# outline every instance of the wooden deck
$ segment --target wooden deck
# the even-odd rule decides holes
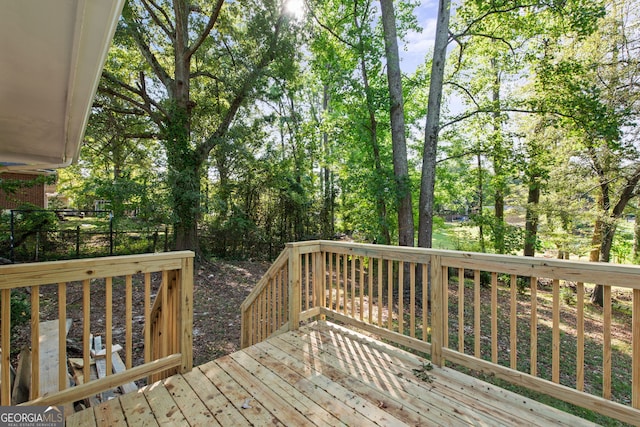
[[[138,393],[132,393],[67,417],[67,426],[114,426],[119,425],[142,426],[163,425],[188,426],[250,426],[282,425],[286,426],[329,425],[369,426],[504,425],[563,425],[575,427],[594,424],[446,368],[423,371],[429,376],[420,375],[425,360],[352,331],[329,323],[318,322],[274,338],[195,368],[187,374],[174,376],[146,387]]]

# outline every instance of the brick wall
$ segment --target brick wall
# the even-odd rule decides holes
[[[41,208],[45,208],[45,192],[43,183],[39,183],[28,188],[19,189],[15,194],[8,194],[0,189],[0,209],[16,209],[25,203],[29,203]],[[22,173],[0,173],[0,179],[30,181],[37,177],[37,175]]]

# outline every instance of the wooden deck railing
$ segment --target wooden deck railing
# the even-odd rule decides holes
[[[324,241],[290,243],[242,307],[242,346],[249,346],[279,331],[294,329],[305,319],[324,317],[376,334],[380,338],[428,355],[434,364],[457,366],[482,372],[632,424],[640,425],[640,267],[475,253]],[[604,306],[600,311],[585,302],[585,290],[594,284],[604,285]],[[618,320],[614,314],[613,292],[631,300],[630,315]],[[575,304],[570,310],[562,307],[575,291]]]
[[[264,340],[275,333],[284,326],[288,327],[289,321],[288,298],[287,292],[289,288],[287,275],[288,269],[289,251],[283,251],[250,293],[241,306],[242,317],[241,326],[241,345],[244,347]]]
[[[26,288],[30,295],[30,327],[31,337],[31,380],[29,405],[61,405],[77,401],[126,383],[146,377],[152,380],[169,375],[174,372],[185,372],[192,369],[192,336],[193,252],[184,251],[158,254],[123,256],[0,266],[0,343],[1,347],[0,404],[11,405],[10,372],[10,357],[13,349],[11,339],[11,292]],[[73,330],[80,331],[83,363],[83,379],[90,379],[90,335],[104,335],[105,349],[111,349],[114,343],[113,330],[117,327],[123,329],[124,340],[117,343],[123,347],[126,371],[112,374],[112,359],[106,356],[106,377],[67,388],[67,345],[64,333],[59,334],[57,356],[61,362],[55,368],[58,372],[58,391],[42,395],[40,388],[40,359],[39,326],[43,309],[58,319],[58,331],[64,331],[69,305],[81,305],[81,318],[73,319]],[[125,315],[114,316],[113,294],[121,304],[118,310]],[[104,307],[97,306],[91,297],[99,294],[104,300]],[[143,337],[142,342],[134,341],[134,331]],[[69,294],[82,296],[72,302],[67,299]],[[154,289],[158,294],[152,302]]]

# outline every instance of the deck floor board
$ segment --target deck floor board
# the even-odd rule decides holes
[[[430,382],[417,378],[415,369],[421,369],[426,360],[340,326],[319,322],[276,337],[195,368],[189,373],[174,376],[80,413],[67,417],[67,426],[96,425],[196,425],[247,426],[251,425],[318,426],[362,425],[399,426],[473,425],[478,426],[563,425],[575,427],[595,425],[587,421],[499,388],[448,368],[435,367],[428,372]]]

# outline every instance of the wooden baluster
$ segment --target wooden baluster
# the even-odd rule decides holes
[[[530,322],[530,374],[537,377],[537,332],[538,328],[537,321],[537,277],[531,277],[530,280],[531,305]]]
[[[491,276],[491,359],[493,363],[498,363],[498,290],[497,273],[492,271]]]
[[[377,300],[378,319],[377,323],[379,327],[383,327],[383,305],[384,307],[383,300],[383,261],[381,257],[377,261],[377,273],[378,271],[377,280],[378,287]]]
[[[30,400],[34,399],[40,396],[40,343],[40,332],[39,325],[40,321],[39,314],[40,309],[39,286],[32,286],[31,291],[31,369]],[[87,354],[87,359],[90,357]]]
[[[632,312],[632,406],[637,409],[640,409],[640,289],[633,289]]]
[[[393,331],[393,284],[392,280],[393,272],[393,261],[388,259],[387,264],[387,289],[388,323],[388,329]]]
[[[474,270],[474,356],[481,359],[481,275],[479,270]]]
[[[517,276],[512,274],[510,278],[510,367],[513,369],[517,369]]]
[[[442,305],[442,346],[444,348],[448,348],[449,344],[449,305],[448,303],[449,299],[448,295],[449,285],[449,280],[448,267],[440,266],[441,270],[442,290],[442,297],[441,301]]]
[[[105,309],[106,313],[105,330],[105,347],[106,375],[108,376],[112,374],[112,359],[111,355],[112,345],[113,312],[113,304],[112,295],[113,281],[112,277],[107,277],[105,285]],[[167,336],[168,327],[164,327],[162,332],[165,337]],[[167,306],[166,301],[163,301],[163,316]]]
[[[410,326],[410,337],[415,338],[416,321],[415,317],[416,317],[415,309],[416,301],[415,278],[415,271],[416,265],[413,261],[410,264]]]
[[[464,353],[464,312],[464,306],[465,300],[464,296],[465,292],[464,277],[464,268],[458,268],[458,352]]]
[[[351,279],[349,280],[351,284],[351,317],[355,319],[356,309],[356,303],[355,305],[356,299],[356,263],[357,257],[352,255],[351,260]]]
[[[132,300],[132,275],[126,275],[125,294],[125,330],[125,365],[128,370],[132,368],[132,344],[133,339],[132,328],[133,317]]]
[[[260,342],[268,337],[268,320],[267,322],[268,314],[268,300],[264,292],[260,297],[261,303],[261,307],[260,320],[262,324]]]
[[[311,254],[307,252],[304,256],[304,300],[304,304],[305,310],[309,310],[311,307],[311,295],[309,286],[311,275]]]
[[[67,372],[66,337],[66,283],[60,282],[58,285],[58,359],[58,389],[62,390],[66,389],[68,376]]]
[[[319,307],[322,309],[326,308],[326,256],[324,252],[318,252],[314,254],[314,272],[313,276],[314,288],[314,307]],[[319,317],[324,320],[325,316],[323,315]]]
[[[404,261],[400,261],[398,264],[398,326],[398,333],[403,334],[404,332],[404,300],[403,296],[404,290]]]
[[[333,296],[334,292],[333,281],[333,257],[334,257],[333,253],[329,252],[328,255],[329,261],[327,286],[328,290],[328,306],[329,310],[333,310],[334,308]]]
[[[169,317],[167,312],[168,308],[168,297],[169,277],[167,271],[162,271],[161,298],[161,309],[160,314],[161,318],[160,327],[161,327],[160,352],[159,357],[163,357],[168,356],[168,347],[169,341],[168,341]]]
[[[10,342],[11,306],[11,289],[1,289],[1,305],[2,309],[1,314],[1,322],[0,326],[1,332],[1,342],[0,346],[2,351],[0,357],[1,375],[0,404],[3,406],[7,406],[11,404],[11,392],[10,369]]]
[[[612,375],[611,360],[611,333],[612,311],[611,290],[611,286],[605,284],[603,287],[603,363],[603,398],[610,400],[611,398],[611,388],[612,384],[611,379]]]
[[[285,323],[290,321],[290,314],[289,305],[290,301],[289,288],[289,280],[290,274],[288,268],[281,270],[281,274],[282,280],[281,279],[282,293],[284,302],[283,304],[285,316]]]
[[[359,257],[359,315],[360,321],[364,321],[364,293],[365,287],[364,264],[364,257]],[[369,285],[368,293],[369,297],[368,298],[370,301],[371,290]],[[370,320],[369,318],[369,323],[371,323]]]
[[[554,279],[553,282],[552,296],[553,300],[552,305],[552,381],[559,384],[560,372],[559,366],[560,364],[560,295],[559,297],[560,284],[558,279]]]
[[[580,391],[584,391],[584,355],[585,351],[584,347],[585,343],[584,336],[585,329],[584,314],[584,285],[582,282],[578,282],[576,292],[576,332],[577,336],[576,373],[576,389]]]
[[[266,302],[266,314],[267,332],[267,336],[271,336],[277,327],[276,322],[276,313],[277,307],[275,307],[276,302],[274,293],[275,294],[277,287],[277,281],[276,284],[270,283],[265,290]]]
[[[368,321],[371,325],[373,322],[373,288],[374,258],[368,257],[367,281],[368,283],[368,295],[367,299],[368,311]]]
[[[344,291],[342,296],[343,302],[343,314],[347,316],[348,310],[348,263],[349,265],[348,257],[345,253],[342,258],[343,260],[342,264],[343,282],[342,280],[343,286]]]
[[[429,301],[429,294],[428,271],[428,264],[421,264],[422,280],[422,340],[426,342],[428,341],[428,329],[429,321],[428,323]]]
[[[83,288],[83,382],[85,383],[90,381],[90,354],[92,346],[91,343],[91,324],[90,320],[91,312],[91,292],[90,279],[87,279],[82,282]]]
[[[152,357],[151,353],[152,349],[151,344],[151,273],[147,272],[144,276],[144,357],[145,363],[149,363]]]
[[[357,258],[356,256],[351,256],[351,274],[350,283],[351,287],[350,291],[351,299],[351,317],[355,319],[355,299],[356,279],[355,270]]]

